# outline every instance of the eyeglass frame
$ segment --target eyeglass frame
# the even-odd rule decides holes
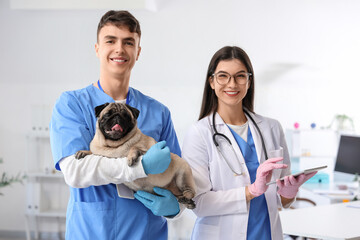
[[[242,85],[247,84],[250,79],[250,76],[252,76],[252,73],[246,72],[240,72],[242,71],[235,73],[237,74],[232,75],[229,73],[224,71],[220,71],[216,73],[214,73],[210,76],[215,79],[218,84],[223,86],[224,85],[228,84],[230,81],[232,77],[237,85],[238,84]],[[223,84],[219,83],[217,79],[217,76],[216,75],[218,74],[221,73],[229,75],[231,77],[229,77],[227,82]],[[247,81],[244,83],[238,83],[236,80],[235,76],[240,73],[244,73],[243,74],[247,75]]]

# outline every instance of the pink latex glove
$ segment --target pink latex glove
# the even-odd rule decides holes
[[[276,183],[278,187],[278,191],[277,191],[281,196],[286,198],[289,199],[295,198],[299,189],[300,186],[305,182],[315,175],[318,172],[312,172],[314,173],[306,174],[308,175],[302,174],[296,177],[292,176],[292,175],[284,177],[284,180],[282,181],[278,179]]]
[[[264,193],[268,188],[269,187],[265,184],[267,183],[271,180],[272,174],[272,170],[276,169],[280,169],[287,168],[287,164],[278,164],[277,162],[281,161],[283,160],[282,156],[281,158],[271,158],[260,164],[257,170],[255,182],[248,187],[249,193],[255,197],[257,197]]]

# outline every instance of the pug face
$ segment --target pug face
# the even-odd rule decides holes
[[[95,108],[95,113],[98,120],[98,125],[100,130],[106,139],[116,141],[121,139],[124,137],[136,126],[137,120],[136,120],[139,115],[139,110],[130,106],[126,104],[118,103],[106,103]]]

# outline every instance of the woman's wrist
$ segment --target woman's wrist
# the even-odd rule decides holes
[[[250,192],[248,188],[248,186],[245,187],[246,201],[250,202],[248,201],[252,200],[255,196],[253,196]]]
[[[281,201],[281,203],[284,208],[288,208],[290,205],[294,200],[294,198],[288,199],[290,198],[286,198],[280,195]]]

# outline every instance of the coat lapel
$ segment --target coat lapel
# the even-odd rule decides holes
[[[242,164],[245,164],[245,161],[240,149],[240,148],[237,143],[231,132],[218,113],[216,113],[215,118],[216,127],[218,132],[223,134],[227,136],[231,142],[235,151],[235,152],[239,158]],[[249,117],[247,117],[249,122],[250,129],[252,134],[256,150],[259,163],[261,163],[265,161],[265,157],[260,135],[256,128],[254,124]],[[258,125],[259,129],[264,137],[265,138],[266,138],[265,134],[267,130],[268,131],[264,125],[264,122],[259,116],[248,111],[248,112],[254,120],[257,125]],[[212,114],[208,116],[211,127],[212,127]],[[264,140],[266,145],[266,139],[265,140],[264,138]]]
[[[240,161],[242,166],[245,164],[245,161],[240,149],[240,148],[237,143],[237,142],[234,137],[230,130],[218,113],[216,113],[215,118],[215,122],[217,131],[222,134],[223,134],[228,137],[231,142],[233,148]],[[237,159],[230,159],[231,163],[233,166],[237,166]],[[211,124],[212,130],[213,131],[212,115],[211,113],[208,117]]]
[[[252,134],[256,150],[259,163],[261,163],[265,161],[264,151],[263,149],[260,135],[256,128],[254,124],[249,117],[247,117],[249,122],[250,129]],[[255,122],[258,126],[262,134],[263,134],[265,130],[264,127],[262,119],[257,116],[258,115],[251,113],[249,110],[248,112],[254,120]]]

